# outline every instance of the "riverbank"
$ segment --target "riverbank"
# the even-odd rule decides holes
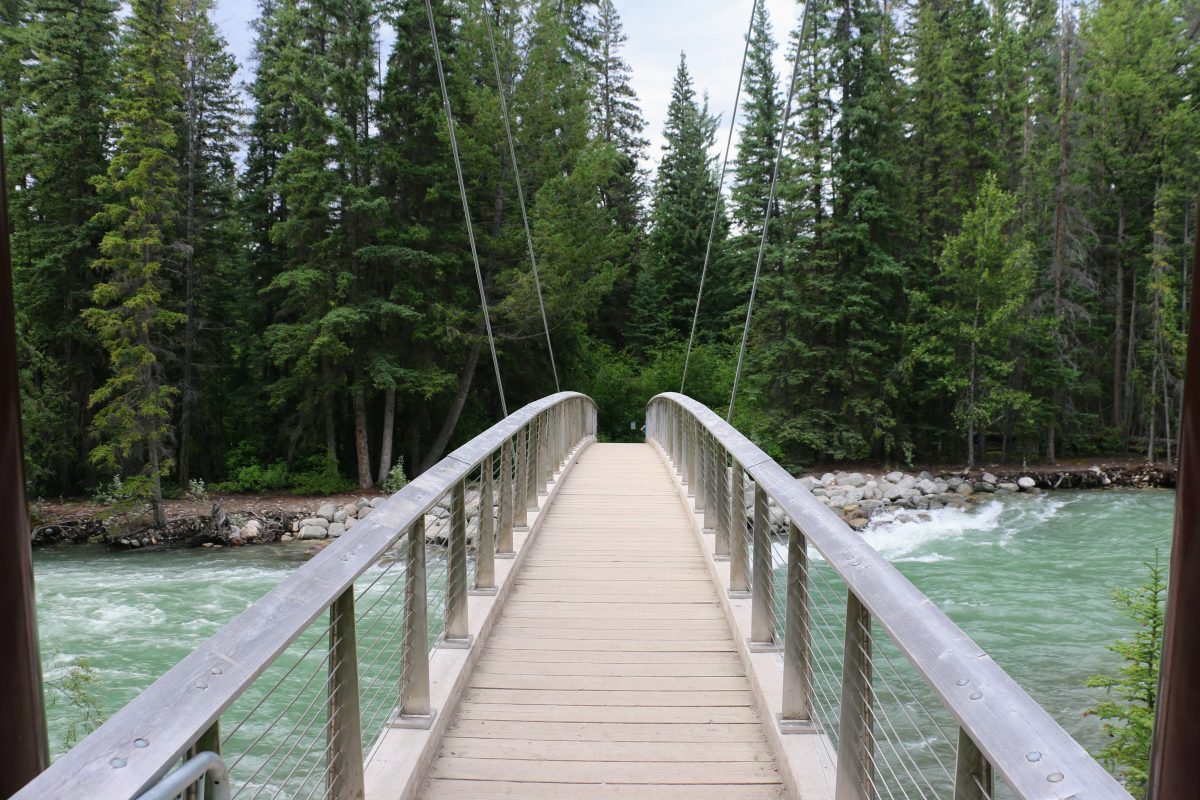
[[[947,468],[935,466],[915,472],[880,469],[841,469],[801,475],[796,478],[824,504],[837,513],[853,528],[861,530],[877,517],[906,510],[929,511],[950,508],[964,509],[997,495],[1050,492],[1058,490],[1095,490],[1115,488],[1175,488],[1176,468],[1155,464],[1128,462],[1060,464],[1017,468],[1004,465],[993,465],[986,468]]]

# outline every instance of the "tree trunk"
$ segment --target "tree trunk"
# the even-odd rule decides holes
[[[334,402],[332,387],[332,373],[327,363],[323,362],[321,371],[322,377],[322,398],[325,420],[325,447],[327,459],[332,462],[336,463],[337,455],[336,428]]]
[[[1124,269],[1123,256],[1125,221],[1124,209],[1118,206],[1118,222],[1116,266],[1114,323],[1114,354],[1112,379],[1113,409],[1112,425],[1122,432],[1122,438],[1124,438],[1122,396],[1123,385],[1122,376],[1122,361],[1124,354]]]
[[[1130,430],[1133,411],[1133,399],[1132,382],[1135,353],[1137,343],[1136,330],[1138,305],[1137,286],[1137,275],[1134,274],[1132,284],[1128,329],[1126,333],[1126,360],[1123,378],[1123,405],[1125,418],[1124,427],[1126,433]],[[1150,393],[1153,397],[1153,385]]]
[[[395,405],[396,391],[394,387],[388,387],[385,391],[381,445],[377,485],[383,486],[389,475],[391,468],[395,415]]]
[[[457,392],[441,428],[422,461],[418,474],[430,468],[441,458],[458,422],[472,383],[483,341],[477,337],[470,349],[466,363],[460,373]]]
[[[186,215],[185,226],[185,308],[186,312],[179,444],[177,461],[179,486],[186,489],[190,476],[189,454],[195,392],[194,381],[194,366],[197,323],[195,297],[195,253],[197,241],[195,199],[196,189],[196,167],[198,152],[198,131],[196,54],[193,48],[188,54],[187,121],[187,158],[185,166]]]
[[[353,399],[355,423],[355,438],[358,473],[358,484],[360,489],[370,489],[373,485],[370,463],[365,394],[362,388],[358,385],[353,392]]]
[[[151,472],[151,503],[155,528],[161,529],[165,527],[167,522],[163,500],[161,472],[160,442],[158,436],[152,436],[147,446]]]

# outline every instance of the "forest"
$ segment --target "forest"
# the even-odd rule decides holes
[[[725,414],[761,244],[763,258],[733,422],[782,463],[797,470],[835,461],[974,463],[1103,455],[1174,459],[1200,161],[1196,17],[1178,0],[810,0],[805,24],[778,31],[761,4],[754,9],[733,154],[725,167],[717,115],[680,54],[660,152],[652,155],[614,0],[433,0],[432,5],[505,396],[495,381],[423,0],[260,0],[249,80],[243,84],[210,0],[0,0],[0,74],[29,492],[34,496],[84,494],[120,475],[125,491],[157,499],[201,479],[231,491],[328,491],[381,484],[399,462],[411,477],[509,411],[562,386],[596,398],[605,439],[637,438],[646,400],[680,388]],[[691,354],[687,354],[702,271],[706,277]],[[774,56],[781,48],[793,73],[779,74]],[[502,106],[510,113],[514,147],[508,147]]]

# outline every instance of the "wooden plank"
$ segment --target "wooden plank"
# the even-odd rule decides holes
[[[772,757],[765,742],[608,742],[513,739],[505,740],[466,737],[458,733],[443,738],[440,755],[452,758],[552,761],[611,762],[635,763],[640,762],[773,762]]]
[[[640,742],[766,742],[761,725],[716,723],[700,724],[678,723],[670,724],[634,723],[574,723],[527,721],[517,722],[481,719],[458,719],[450,728],[447,735],[480,739],[489,738],[504,740],[521,739],[533,741]]]
[[[478,759],[443,756],[436,760],[431,771],[431,778],[444,778],[530,782],[666,784],[771,784],[781,782],[774,764],[759,762],[720,762],[716,763],[648,761],[644,762],[592,761],[509,761],[494,759]]]
[[[610,628],[593,629],[588,627],[542,625],[521,627],[501,624],[494,633],[498,637],[520,637],[538,639],[570,636],[572,640],[578,642],[594,640],[602,640],[678,642],[720,641],[730,645],[732,650],[732,642],[727,631],[699,629],[673,630],[642,629],[622,631],[618,629]]]
[[[689,677],[677,676],[563,676],[498,674],[475,670],[469,684],[470,688],[574,691],[579,690],[602,691],[736,691],[746,689],[745,676],[714,677],[710,676]]]
[[[550,649],[566,651],[669,652],[734,652],[734,645],[731,639],[717,640],[686,640],[680,641],[612,639],[597,640],[591,639],[496,636],[493,641],[496,649],[517,650],[539,650]]]
[[[615,651],[605,650],[582,651],[518,649],[487,648],[483,656],[504,660],[540,661],[546,663],[650,664],[683,663],[709,664],[718,663],[730,663],[736,659],[736,654],[729,652],[685,652],[681,651],[659,652]]]
[[[597,691],[577,690],[573,691],[497,689],[468,689],[464,696],[464,702],[487,704],[521,704],[551,706],[561,705],[634,706],[686,706],[712,708],[727,706],[751,706],[753,701],[749,687],[743,690],[702,692],[688,691]]]
[[[429,800],[629,800],[633,798],[640,800],[781,800],[786,796],[781,784],[705,785],[682,785],[541,783],[434,779],[429,782],[423,796]]]
[[[492,704],[464,703],[459,712],[459,719],[475,719],[525,721],[571,722],[655,723],[664,724],[687,723],[762,723],[753,707],[739,706],[722,707],[620,706],[557,705],[547,706],[512,704]]]
[[[616,663],[520,661],[488,658],[479,662],[475,672],[479,674],[540,676],[608,676],[683,677],[744,677],[744,670],[740,662],[732,659],[727,663],[696,664],[681,660],[671,663]]]

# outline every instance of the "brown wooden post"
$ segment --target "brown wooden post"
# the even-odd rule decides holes
[[[1200,627],[1195,623],[1200,614],[1200,500],[1200,323],[1200,281],[1193,279],[1187,352],[1174,529],[1170,561],[1161,674],[1151,758],[1148,797],[1152,800],[1168,800],[1195,796],[1195,756],[1200,752],[1200,680]],[[1200,234],[1195,237],[1195,252],[1200,258]]]
[[[24,484],[13,287],[9,242],[8,183],[5,172],[3,131],[0,125],[0,605],[5,611],[0,628],[0,716],[4,723],[0,729],[0,797],[9,797],[47,767],[48,753],[35,608],[31,545]]]

